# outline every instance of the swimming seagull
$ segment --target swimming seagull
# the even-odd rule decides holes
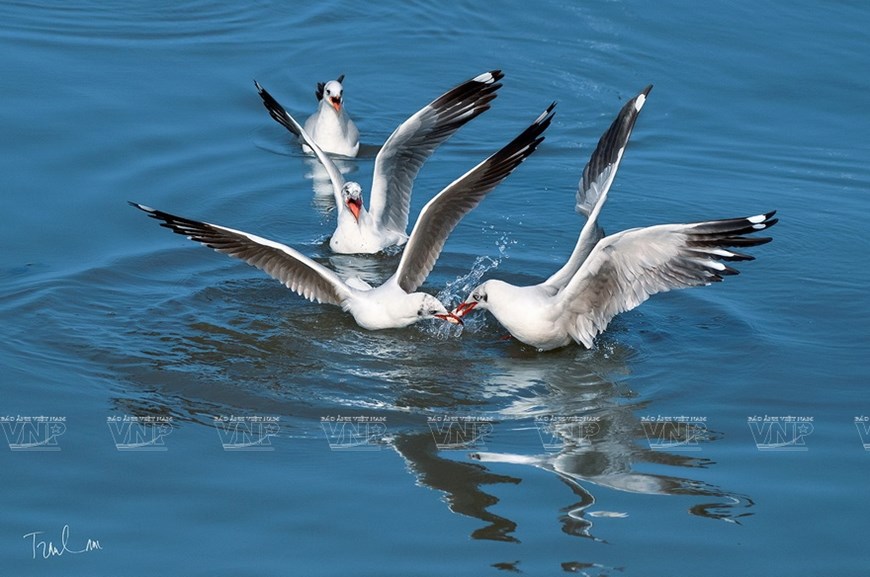
[[[335,79],[327,82],[318,82],[315,94],[319,103],[317,111],[307,118],[305,125],[305,131],[318,145],[326,153],[349,157],[356,157],[359,150],[359,132],[356,126],[349,116],[344,106],[343,93],[343,86],[344,74]],[[303,150],[307,153],[312,153],[310,146],[303,142]]]
[[[238,258],[262,270],[298,294],[310,300],[339,306],[351,314],[361,327],[371,330],[404,327],[423,319],[436,318],[454,323],[462,322],[432,295],[415,291],[425,280],[435,263],[450,233],[461,219],[536,149],[543,139],[542,134],[552,120],[554,103],[514,140],[446,187],[424,206],[413,229],[396,271],[388,280],[378,287],[372,287],[360,279],[353,278],[343,281],[331,270],[285,245],[241,231],[177,216],[135,203],[129,203],[161,221],[161,225],[225,254]]]
[[[494,70],[480,75],[457,86],[424,107],[401,124],[389,137],[375,158],[369,210],[364,205],[361,186],[356,182],[346,181],[332,159],[325,154],[307,131],[264,89],[255,81],[257,89],[272,117],[302,139],[313,151],[330,176],[337,209],[337,224],[329,243],[332,251],[345,254],[376,253],[390,246],[406,244],[408,237],[406,233],[409,217],[410,197],[414,181],[423,163],[429,158],[436,148],[465,124],[487,110],[501,85],[498,81],[504,76],[500,70]]]
[[[769,242],[772,238],[743,236],[764,230],[776,224],[775,211],[748,217],[680,224],[667,224],[627,230],[606,237],[596,222],[625,149],[632,129],[651,87],[647,87],[644,91],[625,105],[599,143],[583,173],[577,195],[578,210],[588,215],[572,255],[564,266],[546,281],[534,286],[515,286],[499,280],[488,280],[474,289],[464,302],[451,311],[460,318],[475,308],[487,310],[518,340],[543,351],[565,346],[574,341],[591,349],[595,337],[606,329],[611,319],[618,314],[635,308],[654,294],[675,289],[711,284],[739,272],[719,261],[743,261],[755,258],[729,249],[733,247],[751,247]]]

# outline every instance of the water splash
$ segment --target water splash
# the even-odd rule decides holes
[[[468,296],[473,289],[478,286],[486,273],[497,268],[504,259],[508,258],[507,249],[517,242],[511,240],[507,234],[504,234],[496,240],[496,246],[498,253],[497,257],[485,256],[477,256],[469,272],[447,283],[443,289],[435,296],[450,309]],[[463,319],[466,325],[453,325],[446,323],[439,323],[432,328],[430,334],[440,339],[458,338],[467,327],[473,333],[485,322],[483,315],[474,315]]]

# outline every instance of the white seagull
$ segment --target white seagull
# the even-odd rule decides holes
[[[499,280],[488,280],[473,290],[466,300],[451,311],[460,318],[475,308],[487,310],[518,340],[543,351],[565,346],[574,341],[591,349],[595,336],[604,331],[613,317],[638,306],[654,294],[676,289],[709,284],[739,272],[719,261],[751,261],[754,257],[730,250],[731,247],[749,247],[766,243],[772,239],[744,236],[769,228],[777,222],[773,212],[747,217],[682,224],[669,224],[631,229],[605,237],[596,221],[614,178],[635,122],[650,90],[650,86],[624,106],[614,122],[600,140],[583,173],[577,193],[577,209],[588,217],[571,257],[563,267],[543,283],[531,286],[515,286]]]
[[[450,233],[462,218],[534,151],[543,139],[542,133],[550,124],[553,114],[553,103],[534,123],[507,145],[446,187],[424,206],[417,220],[395,273],[381,285],[374,288],[358,278],[343,280],[333,271],[285,245],[241,231],[177,216],[135,203],[129,203],[161,221],[161,225],[225,254],[238,258],[262,270],[298,294],[310,300],[339,306],[351,314],[360,327],[370,330],[404,327],[423,319],[436,318],[455,323],[462,322],[432,295],[415,291],[425,280],[435,263]]]
[[[406,232],[409,219],[410,197],[414,181],[423,163],[429,158],[436,148],[465,124],[487,110],[501,85],[498,81],[503,77],[502,71],[495,70],[480,75],[450,90],[417,112],[400,125],[385,142],[375,159],[370,204],[368,211],[364,205],[361,186],[356,182],[346,181],[332,159],[326,155],[308,133],[272,96],[255,81],[259,93],[272,117],[302,139],[312,150],[329,175],[332,184],[337,210],[336,227],[329,244],[332,252],[348,254],[376,253],[390,246],[403,245],[408,239]]]
[[[305,125],[305,131],[318,145],[326,153],[349,157],[356,157],[360,149],[358,128],[350,118],[344,106],[343,93],[344,74],[335,79],[327,82],[318,82],[315,94],[319,103],[317,111],[307,118]],[[303,150],[307,153],[312,153],[311,147],[303,141]]]

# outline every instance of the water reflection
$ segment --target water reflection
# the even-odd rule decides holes
[[[594,444],[587,450],[576,448],[558,453],[531,456],[505,453],[474,452],[471,457],[484,463],[504,463],[530,465],[554,473],[564,482],[579,500],[560,509],[559,518],[563,532],[571,535],[595,538],[592,534],[593,517],[627,517],[629,513],[590,509],[597,501],[587,483],[610,489],[648,495],[679,495],[713,497],[716,501],[692,505],[688,511],[693,515],[732,522],[750,514],[744,510],[753,504],[749,498],[730,494],[714,486],[698,481],[680,477],[634,472],[631,468],[633,463],[622,454],[612,454]],[[666,460],[678,456],[665,454]]]
[[[342,254],[329,254],[328,259],[328,266],[342,279],[358,278],[373,286],[379,286],[395,273],[401,255],[402,247],[390,247],[390,249],[374,255]]]
[[[443,493],[448,506],[451,511],[458,514],[479,519],[487,524],[471,533],[472,538],[502,541],[517,541],[512,535],[516,528],[516,522],[491,512],[489,508],[499,502],[497,498],[485,492],[481,487],[497,484],[519,484],[521,479],[491,472],[479,464],[449,460],[440,456],[432,435],[428,432],[412,432],[398,435],[393,442],[394,448],[404,457],[409,469],[421,485]]]
[[[567,485],[576,500],[567,504],[557,512],[562,531],[571,535],[595,539],[592,526],[595,518],[628,516],[631,512],[594,510],[596,487],[645,495],[678,495],[707,498],[689,507],[689,512],[697,516],[734,522],[749,514],[752,500],[690,477],[687,470],[712,466],[710,460],[675,451],[651,450],[639,414],[645,403],[626,401],[630,394],[614,382],[602,377],[600,373],[621,369],[619,359],[627,351],[617,351],[608,358],[587,357],[588,364],[569,365],[547,362],[550,356],[522,357],[497,362],[495,375],[481,390],[488,391],[513,389],[514,394],[504,408],[492,414],[496,429],[512,428],[537,435],[533,442],[520,445],[531,449],[529,454],[497,451],[473,451],[467,455],[473,462],[459,462],[439,456],[435,442],[425,434],[407,435],[397,440],[396,448],[405,458],[419,483],[445,493],[451,511],[481,519],[487,526],[474,532],[471,537],[483,539],[514,540],[515,523],[480,507],[495,505],[499,500],[481,490],[483,485],[498,483],[518,484],[520,479],[496,473],[501,464],[525,465],[551,472]],[[646,464],[679,468],[683,474],[667,475],[637,471],[637,466]],[[715,442],[715,436],[706,435],[700,443]]]
[[[312,187],[314,194],[314,204],[323,211],[331,210],[335,205],[335,198],[332,183],[326,170],[315,157],[307,156],[302,158],[305,165],[305,178],[312,180]],[[332,156],[332,159],[335,165],[346,180],[354,180],[348,176],[358,170],[358,166],[356,162],[347,158]]]
[[[321,436],[320,416],[341,411],[385,415],[392,445],[408,465],[396,475],[397,483],[406,483],[408,471],[416,482],[443,494],[451,512],[479,520],[483,525],[471,534],[476,540],[517,541],[518,522],[497,509],[499,502],[489,487],[504,486],[502,499],[523,500],[517,465],[548,471],[568,487],[569,497],[553,514],[564,533],[594,539],[596,519],[628,513],[607,506],[613,490],[645,495],[679,495],[691,497],[690,514],[735,522],[749,513],[751,499],[702,482],[692,472],[714,464],[696,454],[650,448],[640,416],[656,412],[627,386],[635,352],[606,337],[595,350],[570,348],[542,355],[513,341],[500,341],[497,327],[488,324],[472,335],[440,339],[425,331],[359,332],[335,307],[314,307],[267,279],[251,279],[247,268],[238,268],[239,279],[213,269],[224,261],[201,262],[195,254],[174,251],[156,270],[185,270],[199,280],[166,300],[162,280],[136,274],[132,280],[140,292],[116,290],[117,277],[148,269],[139,258],[114,263],[112,267],[89,270],[30,292],[19,308],[36,312],[77,294],[79,306],[65,314],[57,313],[22,336],[21,346],[79,351],[99,379],[108,373],[114,412],[136,416],[171,416],[179,423],[211,424],[213,416],[224,414],[276,414],[294,431]],[[476,416],[492,424],[486,446],[446,454],[438,445],[428,422],[432,416]],[[395,255],[369,260],[369,274],[378,275]],[[700,438],[701,446],[716,442],[715,436]],[[86,299],[78,290],[83,283],[89,288]],[[142,293],[154,304],[142,306]],[[510,476],[499,469],[510,466]]]
[[[333,187],[327,172],[315,156],[303,152],[298,142],[292,137],[285,138],[276,136],[277,131],[273,131],[271,127],[263,127],[255,137],[255,145],[261,149],[285,157],[292,158],[295,164],[297,158],[302,160],[302,168],[305,178],[311,181],[314,205],[325,215],[329,214],[335,207],[335,199]],[[361,145],[359,155],[354,159],[342,156],[330,155],[336,167],[346,180],[357,180],[352,175],[359,170],[359,160],[373,159],[381,147],[372,145]]]
[[[714,465],[709,460],[686,452],[651,449],[640,416],[652,412],[619,378],[629,372],[633,351],[613,344],[591,351],[570,349],[553,354],[538,354],[516,343],[495,340],[478,343],[474,354],[458,338],[434,343],[428,334],[401,331],[369,334],[336,324],[333,315],[310,317],[289,312],[276,324],[263,323],[272,307],[254,296],[271,285],[243,289],[233,283],[196,298],[197,315],[182,314],[191,322],[159,337],[171,349],[155,355],[157,375],[146,376],[138,366],[133,382],[158,384],[173,415],[201,421],[197,415],[258,410],[278,413],[302,428],[317,428],[317,416],[337,406],[363,413],[375,404],[386,414],[394,449],[401,454],[417,483],[444,494],[450,511],[480,520],[484,525],[471,534],[476,539],[514,541],[518,523],[493,510],[499,500],[485,489],[493,485],[518,485],[522,478],[499,471],[505,465],[524,465],[553,473],[570,490],[570,498],[555,514],[564,533],[594,539],[595,519],[632,512],[610,510],[595,497],[605,489],[647,495],[680,495],[700,498],[688,508],[692,515],[735,522],[748,513],[752,500],[691,478],[691,471]],[[441,451],[426,420],[434,416],[476,416],[490,421],[496,438],[480,450],[472,444],[463,453]],[[322,336],[299,347],[300,335],[316,333]],[[522,500],[520,490],[507,490],[504,498]],[[320,324],[328,323],[334,336],[326,339]],[[119,403],[127,412],[138,414],[144,409]],[[717,441],[709,434],[699,440],[702,446]],[[505,436],[510,437],[509,451],[498,441]],[[671,468],[678,472],[663,475],[661,468]],[[153,410],[154,396],[148,396],[149,409]],[[653,467],[656,473],[637,470]]]

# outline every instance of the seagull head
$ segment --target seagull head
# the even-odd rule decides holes
[[[488,286],[491,281],[487,281],[474,289],[468,297],[463,302],[456,306],[451,313],[460,319],[477,307],[484,309],[488,308]]]
[[[360,185],[356,182],[351,181],[344,184],[341,191],[343,203],[350,211],[353,215],[356,221],[358,221],[360,213],[363,208],[362,190]]]
[[[328,103],[337,113],[340,113],[343,103],[343,87],[340,81],[336,80],[331,80],[324,85],[323,96],[324,101]]]
[[[424,293],[412,293],[412,297],[419,302],[417,313],[418,320],[434,318],[446,321],[452,324],[463,324],[460,318],[447,310],[445,306],[434,296]]]

